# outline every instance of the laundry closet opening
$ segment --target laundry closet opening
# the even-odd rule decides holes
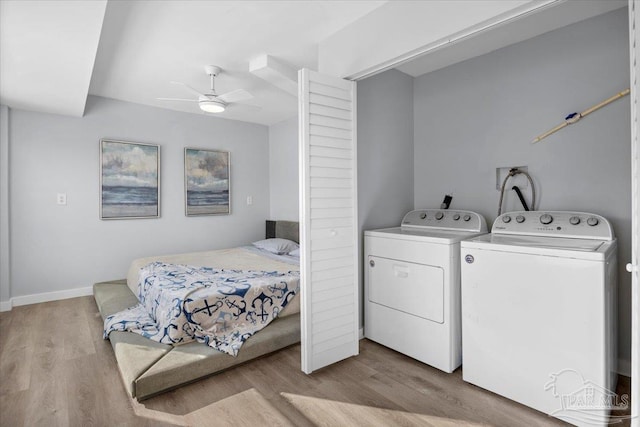
[[[358,197],[359,227],[361,231],[398,226],[406,213],[415,209],[438,208],[446,194],[452,195],[450,209],[475,211],[483,215],[490,225],[497,216],[500,193],[496,188],[496,169],[524,165],[533,180],[537,195],[536,210],[593,212],[606,218],[612,223],[618,242],[618,364],[620,373],[630,376],[631,334],[631,278],[624,268],[631,256],[631,221],[630,110],[628,97],[618,100],[535,144],[530,141],[564,120],[569,113],[581,111],[629,87],[628,10],[623,7],[436,70],[425,58],[358,81]],[[502,211],[523,210],[519,197],[508,187]],[[526,201],[531,201],[530,184],[525,179],[516,181]]]

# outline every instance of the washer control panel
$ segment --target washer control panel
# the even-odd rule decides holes
[[[580,212],[560,211],[520,211],[504,213],[495,220],[491,232],[495,234],[513,234],[538,236],[608,240],[613,240],[615,236],[609,221],[600,215]]]
[[[402,228],[422,228],[479,232],[488,232],[485,219],[478,213],[469,211],[433,209],[419,209],[407,213],[403,219],[401,225]]]

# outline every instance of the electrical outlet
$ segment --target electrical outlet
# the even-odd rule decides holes
[[[66,205],[67,203],[67,194],[65,193],[57,193],[57,205]]]
[[[253,201],[252,196],[247,196],[247,200],[246,201],[247,205],[252,205],[253,203]]]

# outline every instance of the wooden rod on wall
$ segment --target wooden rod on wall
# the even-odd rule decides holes
[[[548,131],[540,135],[533,140],[531,144],[536,143],[567,126],[576,122],[582,118],[603,107],[629,94],[631,89],[627,88],[611,97],[589,108],[581,113],[573,113],[567,116],[564,122],[560,124]]]

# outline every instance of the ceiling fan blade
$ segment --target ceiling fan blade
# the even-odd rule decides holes
[[[240,102],[246,100],[254,98],[250,93],[243,89],[237,89],[218,96],[217,98],[225,102],[230,103]]]
[[[180,85],[184,87],[191,92],[199,96],[207,96],[190,86],[184,83],[175,81],[171,81],[170,83]]]
[[[196,99],[190,99],[172,98],[156,98],[157,100],[166,101],[177,101],[194,102],[198,102],[198,100]]]
[[[262,107],[256,105],[248,104],[230,103],[227,108],[233,111],[246,112],[258,112],[262,110]]]

